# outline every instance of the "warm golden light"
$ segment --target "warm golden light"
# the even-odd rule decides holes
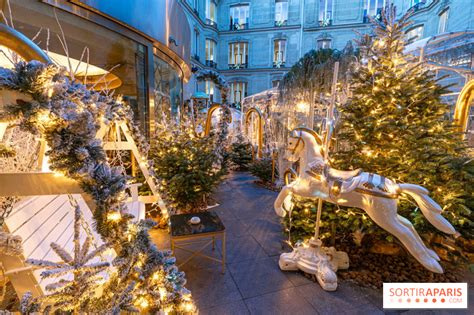
[[[297,103],[296,107],[297,111],[303,113],[307,112],[309,108],[309,104],[303,101],[300,101],[302,102]]]
[[[114,212],[109,212],[107,215],[107,219],[110,221],[119,221],[121,218],[121,216],[120,212],[116,211],[112,211]]]

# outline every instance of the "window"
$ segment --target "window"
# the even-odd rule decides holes
[[[381,19],[381,13],[385,5],[385,0],[365,0],[364,5],[364,13],[363,22],[366,23],[370,21],[370,18],[373,18],[379,20]]]
[[[205,93],[209,95],[210,96],[210,100],[213,101],[213,99],[215,88],[215,83],[213,81],[207,80],[205,82]]]
[[[406,32],[406,40],[410,43],[418,40],[422,38],[423,36],[423,26],[421,25],[419,26],[417,26],[411,29]]]
[[[232,82],[230,85],[231,92],[230,99],[231,103],[235,104],[239,104],[243,99],[243,98],[247,96],[247,83],[245,82]]]
[[[194,31],[194,58],[197,60],[199,60],[199,32],[196,28]]]
[[[318,50],[323,49],[329,49],[331,48],[331,44],[332,40],[330,39],[321,39],[317,40],[317,48]]]
[[[182,81],[178,72],[178,71],[158,56],[154,55],[154,91],[155,99],[154,116],[157,123],[169,123],[170,120],[179,116],[179,108],[180,108],[183,96],[183,88]]]
[[[249,10],[249,5],[239,5],[235,6],[231,6],[230,9],[230,29],[233,30],[237,30],[246,29],[248,28]]]
[[[194,0],[193,3],[194,4],[193,7],[196,12],[198,8],[198,1],[200,0]]]
[[[328,26],[332,24],[332,0],[319,0],[319,26]]]
[[[248,63],[248,43],[244,42],[238,42],[234,43],[230,43],[229,46],[229,57],[228,61],[229,65],[229,68],[233,69],[246,68]]]
[[[274,67],[279,68],[285,64],[286,58],[286,40],[282,39],[277,39],[279,40],[274,40],[274,48],[273,65]]]
[[[449,10],[447,9],[446,8],[439,16],[439,20],[438,33],[443,33],[447,31],[447,26]]]
[[[214,40],[210,39],[206,39],[206,48],[205,46],[206,52],[205,51],[206,61],[206,65],[212,67],[216,67],[217,65],[215,61],[216,57],[215,55],[216,51],[216,43]]]
[[[288,17],[288,0],[275,0],[275,25],[278,26],[286,25]]]
[[[206,7],[205,11],[206,15],[206,24],[214,26],[217,26],[216,21],[216,4],[214,1],[216,0],[206,0]]]

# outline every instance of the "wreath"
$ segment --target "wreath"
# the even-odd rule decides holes
[[[101,124],[119,120],[127,123],[140,149],[145,153],[148,149],[148,144],[133,121],[133,115],[131,109],[119,99],[112,98],[87,89],[84,85],[70,79],[65,69],[54,65],[32,61],[16,63],[13,69],[0,68],[0,89],[13,90],[26,95],[28,100],[18,99],[15,104],[7,104],[0,115],[0,120],[17,120],[21,128],[27,131],[42,135],[50,148],[46,153],[49,157],[51,169],[77,181],[85,192],[91,195],[96,205],[93,215],[97,231],[109,245],[115,249],[117,255],[112,263],[119,272],[113,273],[105,284],[102,296],[96,304],[97,309],[89,309],[80,311],[117,313],[121,310],[130,310],[136,303],[138,298],[148,300],[147,311],[154,313],[164,309],[182,312],[184,304],[189,311],[190,292],[184,287],[185,283],[184,273],[177,270],[174,259],[169,251],[159,251],[152,241],[147,231],[156,224],[150,220],[143,220],[137,223],[130,221],[133,217],[127,213],[123,197],[127,182],[125,177],[118,168],[112,167],[107,163],[106,155],[100,141],[95,137]],[[163,288],[167,293],[166,297],[162,296]]]

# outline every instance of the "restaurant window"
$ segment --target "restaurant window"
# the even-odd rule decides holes
[[[439,20],[438,33],[443,33],[447,31],[447,26],[449,14],[449,9],[445,9],[439,16]]]
[[[216,26],[216,10],[217,12],[215,0],[206,0],[206,12],[205,10],[206,16],[206,24]]]
[[[229,53],[228,60],[229,68],[233,69],[246,68],[247,68],[248,62],[248,43],[246,42],[238,42],[234,43],[230,43],[229,46]]]
[[[332,40],[330,39],[320,39],[318,40],[317,41],[317,48],[318,50],[323,49],[329,49],[331,48]]]
[[[332,0],[319,0],[319,26],[327,26],[332,25]]]
[[[249,5],[245,4],[247,5],[241,5],[231,6],[230,9],[230,29],[233,30],[237,30],[246,29],[248,28],[249,10]]]
[[[288,0],[275,0],[275,25],[278,26],[282,26],[287,24],[288,16]]]
[[[206,56],[205,54],[206,59],[205,61],[207,66],[216,68],[217,65],[215,61],[216,57],[215,55],[216,53],[216,43],[214,40],[210,39],[206,39]]]
[[[381,15],[382,11],[385,6],[385,0],[364,0],[364,13],[363,22],[366,23],[370,22],[370,18],[373,18],[379,20],[381,19]]]
[[[410,42],[410,43],[418,40],[422,38],[423,36],[423,26],[421,25],[413,28],[412,28],[406,32],[406,40]]]
[[[13,22],[15,29],[29,38],[37,37],[35,41],[41,48],[50,52],[51,60],[69,68],[69,61],[76,78],[80,81],[88,83],[89,87],[104,91],[113,90],[115,95],[122,95],[124,101],[128,103],[134,112],[134,118],[144,134],[149,135],[149,108],[147,70],[147,56],[149,52],[144,45],[109,29],[98,25],[78,16],[61,10],[56,10],[56,14],[63,31],[69,49],[67,54],[58,38],[62,36],[52,7],[38,1],[11,1],[11,8],[14,13]],[[84,47],[88,47],[88,65],[83,55]],[[95,85],[91,82],[98,81],[102,77],[102,82]],[[103,81],[107,74],[107,80]],[[49,34],[45,30],[49,30]]]
[[[154,56],[154,80],[155,110],[155,119],[157,123],[168,122],[179,117],[179,111],[181,106],[183,89],[182,80],[177,70],[164,60],[165,57],[161,58],[155,55]]]
[[[274,40],[274,45],[273,66],[277,68],[278,68],[285,65],[286,57],[286,40],[282,39],[277,39],[279,40]]]
[[[236,105],[240,104],[243,99],[243,98],[247,96],[247,83],[245,82],[232,82],[230,85],[230,99],[231,103]]]

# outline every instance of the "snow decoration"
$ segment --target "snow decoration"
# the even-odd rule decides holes
[[[49,159],[50,169],[56,173],[77,181],[84,192],[91,194],[95,207],[93,214],[97,231],[109,245],[117,251],[117,256],[113,262],[113,266],[120,267],[120,273],[112,273],[107,281],[101,285],[102,293],[93,304],[75,304],[75,312],[108,312],[118,314],[121,310],[128,311],[138,308],[152,313],[161,311],[172,312],[190,311],[194,309],[189,292],[184,288],[185,282],[184,273],[178,271],[169,252],[159,251],[149,238],[148,229],[155,224],[150,221],[133,222],[124,202],[124,192],[127,186],[127,179],[118,168],[109,166],[101,141],[96,136],[101,126],[120,121],[127,124],[129,130],[143,156],[147,156],[148,144],[134,123],[131,109],[118,98],[114,98],[89,90],[83,85],[71,79],[65,70],[54,65],[33,61],[16,63],[13,69],[0,68],[0,89],[17,92],[26,97],[14,98],[13,104],[6,104],[0,113],[0,122],[14,122],[15,127],[34,135],[41,135],[49,149],[45,152]],[[34,310],[36,306],[31,306],[32,297],[25,296],[22,302],[22,309]],[[66,263],[69,259],[66,252],[53,245],[56,251]],[[103,269],[99,266],[87,265],[87,273],[93,278],[96,268]],[[163,287],[170,293],[166,298],[156,299]],[[84,286],[79,302],[88,299],[88,289]],[[46,271],[43,276],[63,274],[60,268],[55,271]],[[58,280],[58,287],[49,287],[56,290],[63,285],[67,287],[66,280]],[[63,268],[63,272],[70,271],[68,266],[50,265],[46,267]],[[31,165],[30,158],[20,164]],[[65,304],[59,304],[58,309],[63,310]],[[23,154],[16,154],[21,158]]]
[[[27,259],[27,263],[46,269],[41,274],[41,279],[52,278],[59,278],[57,282],[51,283],[46,286],[46,290],[52,293],[39,298],[49,304],[54,308],[58,308],[63,311],[71,311],[90,308],[86,305],[92,302],[100,285],[104,280],[103,273],[109,266],[108,262],[97,261],[97,258],[108,249],[108,245],[104,244],[96,249],[91,250],[92,239],[87,236],[81,247],[80,238],[81,222],[82,218],[80,208],[78,204],[74,202],[74,252],[72,255],[59,245],[55,243],[51,243],[51,248],[62,261],[60,262],[36,259]],[[30,303],[36,303],[33,299]]]

